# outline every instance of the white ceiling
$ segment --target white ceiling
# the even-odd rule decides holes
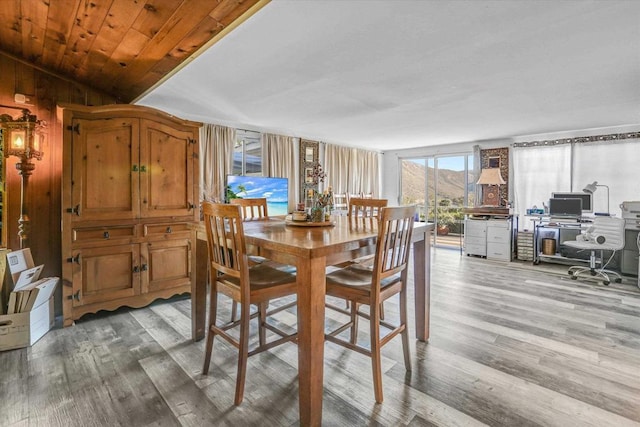
[[[273,0],[257,13],[137,102],[192,120],[296,136],[345,145],[382,150],[497,139],[554,132],[640,124],[640,1],[537,0],[457,1]]]

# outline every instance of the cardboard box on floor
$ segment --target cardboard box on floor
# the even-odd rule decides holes
[[[32,345],[48,332],[54,323],[54,315],[53,294],[59,281],[58,277],[40,279],[33,273],[42,269],[34,265],[30,250],[29,248],[7,253],[7,266],[9,267],[14,287],[37,280],[39,291],[32,309],[27,312],[0,315],[0,351],[21,348]],[[6,306],[2,305],[2,313],[6,312]]]

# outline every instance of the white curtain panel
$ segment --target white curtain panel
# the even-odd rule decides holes
[[[370,193],[375,197],[379,196],[381,187],[380,160],[381,154],[377,152],[335,145],[333,144],[326,144],[325,151],[324,168],[327,175],[327,179],[325,183],[325,187],[330,185],[335,193],[345,193],[349,194]]]
[[[543,203],[547,205],[553,191],[571,191],[571,144],[565,144],[557,145],[540,147],[513,147],[513,185],[515,209],[520,218],[519,225],[520,230],[533,230],[533,221],[525,216],[526,210],[535,207],[543,209]]]
[[[351,162],[352,148],[327,143],[324,152],[324,160],[322,163],[323,168],[327,176],[325,183],[324,188],[331,186],[334,193],[349,193],[353,191],[351,179],[354,172],[354,168]]]
[[[624,201],[640,201],[640,190],[638,184],[638,179],[640,168],[640,139],[630,139],[628,140],[583,143],[575,144],[574,149],[573,180],[574,186],[573,191],[580,192],[586,185],[595,181],[599,184],[608,186],[610,191],[609,197],[610,213],[620,216],[621,212],[619,205]],[[599,187],[593,195],[593,212],[607,212],[607,190],[603,187]]]
[[[205,123],[200,130],[200,199],[208,201],[223,202],[225,198],[224,191],[226,176],[232,172],[233,164],[234,143],[236,138],[236,130],[233,128]]]
[[[295,162],[295,151],[294,149],[297,139],[293,137],[271,134],[262,134],[263,168],[263,175],[269,177],[279,177],[288,179],[288,212],[293,212],[297,197],[297,186]]]

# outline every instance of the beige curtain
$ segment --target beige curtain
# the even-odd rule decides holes
[[[327,174],[329,184],[336,193],[348,193],[352,194],[365,193],[371,193],[375,197],[379,197],[380,191],[380,181],[379,158],[380,154],[376,152],[330,144],[326,144],[324,160],[324,167]]]
[[[232,172],[233,168],[233,161],[234,145],[236,137],[236,130],[233,128],[211,124],[204,124],[200,131],[200,199],[210,201],[223,202],[225,193],[224,189],[226,176]]]
[[[263,133],[261,137],[262,142],[263,176],[274,177],[288,178],[288,212],[293,211],[297,198],[296,199],[298,184],[296,178],[296,172],[295,163],[296,161],[294,149],[296,138],[292,137],[272,134],[265,134]]]

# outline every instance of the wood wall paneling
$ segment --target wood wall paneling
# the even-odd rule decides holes
[[[26,107],[40,119],[47,121],[46,135],[43,147],[44,155],[42,161],[34,160],[36,167],[30,179],[26,202],[27,209],[31,222],[28,245],[31,249],[35,263],[45,263],[44,276],[61,276],[61,226],[62,144],[61,125],[56,116],[56,104],[66,102],[93,105],[115,104],[115,99],[98,91],[53,76],[4,55],[0,55],[0,100],[0,104],[20,106],[14,102],[14,93],[22,93],[31,98],[31,104]],[[15,167],[18,160],[14,157],[9,157],[6,163],[6,184],[7,190],[5,204],[7,212],[8,247],[14,250],[19,249],[19,240],[17,235],[20,212],[20,177]],[[56,291],[56,314],[61,313],[61,287]],[[0,108],[0,114],[10,114],[14,117],[19,116],[19,111]]]

